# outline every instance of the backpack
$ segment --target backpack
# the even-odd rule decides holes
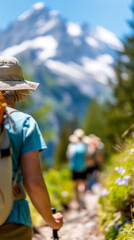
[[[8,108],[2,95],[1,90],[0,92],[0,226],[5,222],[10,214],[15,200],[24,199],[25,197],[25,192],[20,182],[18,185],[17,181],[20,168],[20,166],[18,169],[16,173],[15,179],[12,181],[13,174],[12,159],[12,150],[10,146],[9,138],[8,133],[4,125],[8,122],[13,123],[10,116],[8,115],[12,112],[16,111],[18,110]],[[17,194],[14,194],[17,188]]]
[[[79,143],[74,144],[74,150],[70,161],[71,167],[74,171],[84,171],[86,169],[85,156],[86,151],[86,147],[84,143],[79,142]]]

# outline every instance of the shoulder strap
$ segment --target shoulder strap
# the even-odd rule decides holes
[[[14,112],[18,112],[18,110],[8,106],[6,107],[6,111],[9,115],[10,114]]]
[[[16,131],[16,127],[14,122],[10,116],[13,112],[17,112],[19,111],[15,109],[8,106],[7,105],[5,111],[5,115],[4,124],[6,124],[8,122],[11,124],[14,130],[15,131]]]
[[[16,173],[15,177],[13,181],[13,187],[15,187],[17,183],[18,178],[20,169],[21,169],[20,164],[19,166]]]
[[[11,122],[12,125],[14,129],[14,131],[16,131],[16,127],[14,122],[10,116],[10,114],[14,113],[12,112],[17,112],[19,111],[11,107],[7,106],[6,109],[6,113],[8,118]],[[17,183],[19,173],[21,166],[20,168],[20,164],[19,166],[16,173],[13,183],[13,186],[14,188]]]

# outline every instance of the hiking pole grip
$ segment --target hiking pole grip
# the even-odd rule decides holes
[[[58,240],[59,239],[58,235],[57,230],[53,229],[53,238],[54,240]],[[51,208],[51,209],[54,215],[55,212],[56,214],[56,208]]]

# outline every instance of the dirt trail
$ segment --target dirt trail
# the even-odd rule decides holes
[[[72,201],[70,204],[69,209],[64,215],[64,224],[62,228],[59,232],[58,234],[61,240],[104,240],[104,237],[99,234],[97,227],[97,214],[96,212],[97,208],[97,204],[98,198],[100,194],[100,189],[97,185],[95,190],[94,188],[94,193],[92,194],[89,192],[86,193],[84,199],[86,209],[82,209],[78,210],[76,203]],[[39,230],[41,234],[40,236],[36,234],[33,240],[50,240],[52,236],[52,230],[48,227],[40,227]]]

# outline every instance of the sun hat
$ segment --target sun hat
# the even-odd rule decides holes
[[[72,135],[69,136],[69,141],[72,143],[76,143],[80,140],[76,137],[78,136],[76,136],[72,134]]]
[[[19,62],[15,57],[1,56],[0,57],[0,90],[36,90],[39,84],[39,83],[32,82],[24,80],[21,66]]]
[[[84,135],[86,136],[82,137],[82,142],[87,145],[91,144],[92,139],[88,136]]]
[[[84,130],[83,130],[79,128],[80,129],[76,129],[74,132],[74,135],[78,137],[78,138],[82,138],[84,135]]]

